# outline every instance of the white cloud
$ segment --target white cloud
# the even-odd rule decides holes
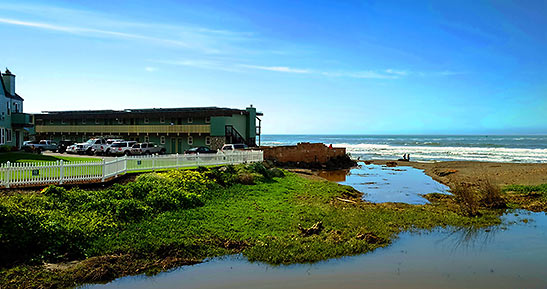
[[[239,64],[239,66],[246,68],[262,70],[278,72],[292,73],[307,74],[314,73],[312,70],[306,69],[293,68],[284,66],[261,66],[257,65]]]
[[[385,72],[388,74],[398,75],[401,76],[405,76],[409,74],[407,71],[403,70],[390,69],[386,69]]]
[[[149,67],[145,67],[145,70],[148,72],[154,72],[158,70],[156,67],[152,67],[148,66]]]

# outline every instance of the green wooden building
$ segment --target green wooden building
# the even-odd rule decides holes
[[[116,138],[141,142],[154,142],[164,146],[168,153],[181,153],[190,148],[200,146],[206,146],[217,149],[228,143],[244,143],[251,147],[260,142],[260,114],[252,105],[243,110],[239,109],[212,107],[135,109],[115,110],[63,111],[49,111],[34,115],[35,123],[36,139],[69,140],[81,142],[93,137]]]
[[[24,99],[16,93],[15,86],[15,75],[13,74],[6,68],[5,72],[0,74],[1,81],[0,94],[0,146],[16,147],[19,148],[22,146],[23,140],[27,139],[32,132],[33,124],[33,120],[32,115],[23,113],[23,103]]]

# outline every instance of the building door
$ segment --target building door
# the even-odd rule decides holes
[[[175,138],[171,138],[170,141],[171,151],[170,149],[171,153],[175,154],[173,153],[177,153],[176,148],[176,140]]]
[[[179,153],[183,153],[183,140],[182,138],[178,138],[177,141],[177,152]]]
[[[18,148],[22,147],[21,146],[20,140],[21,132],[19,131],[15,131],[15,135],[16,139],[15,141],[17,149]]]

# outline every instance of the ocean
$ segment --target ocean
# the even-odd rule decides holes
[[[405,154],[409,154],[412,161],[452,161],[457,160],[525,163],[547,163],[547,135],[261,135],[261,145],[292,145],[302,142],[320,142],[337,147],[345,147],[351,156],[362,160],[373,159],[395,159],[400,158]]]

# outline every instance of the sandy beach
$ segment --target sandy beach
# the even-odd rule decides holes
[[[510,184],[529,185],[535,185],[547,183],[547,163],[507,163],[487,162],[465,161],[449,161],[430,163],[417,162],[395,161],[398,166],[410,166],[424,170],[426,174],[430,176],[437,181],[450,186],[452,184],[461,182],[472,183],[476,183],[481,180],[488,179],[493,183],[501,186]],[[390,161],[382,160],[373,160],[374,164],[383,165]]]

